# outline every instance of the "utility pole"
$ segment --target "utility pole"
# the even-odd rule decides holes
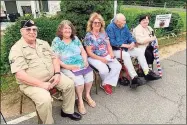
[[[34,18],[36,18],[36,7],[35,2],[37,1],[30,1],[31,5],[32,14],[34,15]]]
[[[166,8],[166,1],[164,4],[164,8]]]
[[[114,0],[114,17],[116,15],[117,11],[117,0]]]

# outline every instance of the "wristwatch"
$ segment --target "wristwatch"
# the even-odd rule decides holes
[[[62,74],[59,72],[55,72],[54,75],[57,74]]]

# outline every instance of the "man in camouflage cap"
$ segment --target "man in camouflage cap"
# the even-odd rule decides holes
[[[36,110],[37,110],[40,118],[44,124],[53,124],[54,122],[52,115],[52,105],[51,103],[52,99],[49,90],[55,87],[62,93],[63,99],[61,114],[62,117],[68,117],[74,120],[80,120],[82,116],[74,111],[75,97],[75,92],[74,85],[73,81],[60,72],[60,65],[58,60],[53,53],[48,43],[47,42],[36,38],[37,36],[37,28],[35,24],[32,20],[25,20],[21,22],[21,27],[20,31],[22,36],[22,38],[15,43],[12,47],[9,54],[9,59],[11,68],[11,72],[14,73],[19,85],[21,91],[35,102],[36,106]]]

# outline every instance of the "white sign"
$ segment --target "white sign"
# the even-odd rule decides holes
[[[173,14],[166,14],[162,15],[157,15],[156,18],[154,28],[160,28],[169,27],[170,19],[171,21],[171,15]]]

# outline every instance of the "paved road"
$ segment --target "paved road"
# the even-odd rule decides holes
[[[170,57],[161,61],[164,73],[163,74],[163,78],[159,80],[151,82],[139,87],[137,90],[134,91],[128,88],[130,87],[119,86],[115,89],[115,93],[112,95],[107,95],[99,88],[99,95],[95,95],[95,88],[93,87],[92,93],[92,97],[96,100],[97,104],[97,108],[91,108],[86,104],[86,108],[89,112],[85,115],[84,115],[82,120],[77,122],[71,120],[67,118],[60,118],[60,106],[61,102],[59,101],[55,102],[53,107],[53,111],[54,117],[56,124],[185,124],[186,122],[186,50],[177,53]],[[36,117],[20,123],[21,124],[37,124],[37,118]]]

